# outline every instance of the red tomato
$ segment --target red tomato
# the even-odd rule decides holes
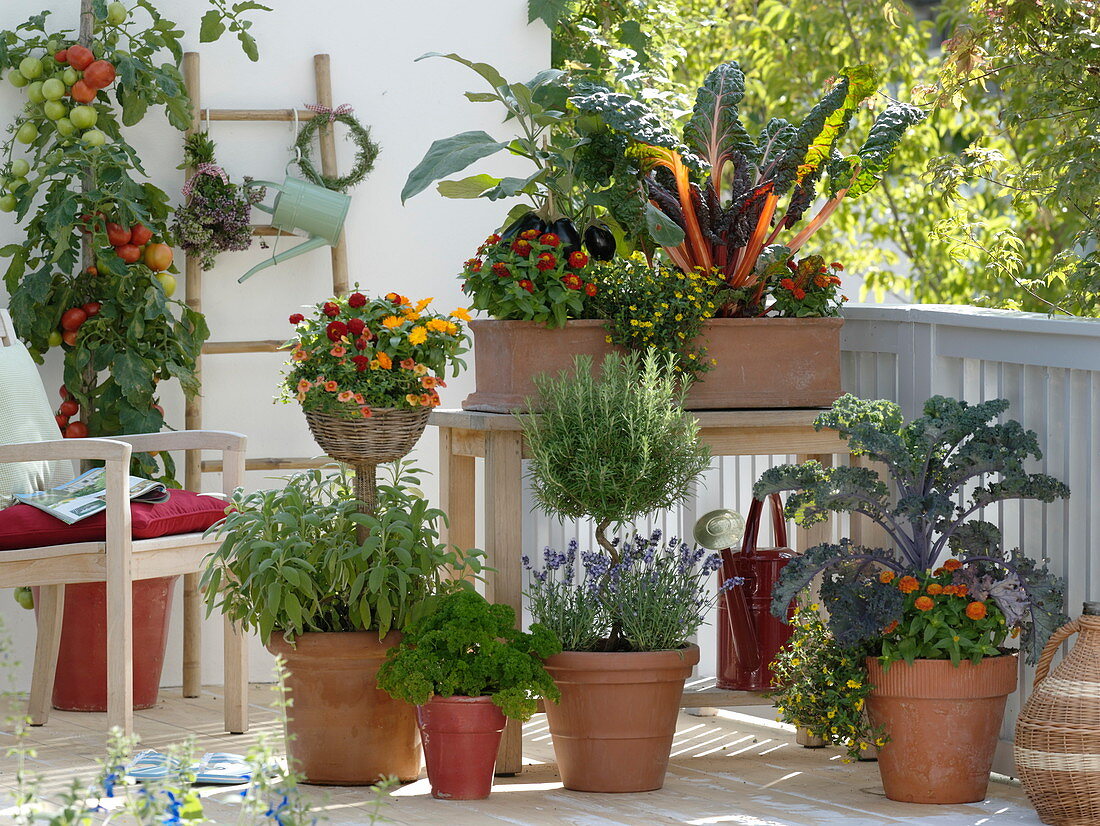
[[[89,318],[98,314],[102,306],[100,302],[93,302],[95,301],[84,304],[82,308],[87,314]]]
[[[140,260],[141,256],[141,249],[133,243],[129,243],[115,248],[116,253],[125,263],[132,264]]]
[[[106,224],[106,230],[109,242],[113,246],[118,247],[130,243],[132,234],[130,230],[119,224],[110,222]]]
[[[88,66],[84,73],[83,82],[89,87],[94,90],[104,89],[112,84],[116,77],[116,71],[114,65],[105,60],[96,60]]]
[[[62,385],[59,390],[59,394],[62,400],[67,400],[71,395],[66,386],[67,385]]]
[[[140,223],[131,226],[131,243],[139,246],[143,246],[151,240],[153,235],[152,231]]]
[[[62,338],[64,343],[70,346],[75,346],[77,339],[78,332],[74,331],[67,331],[62,333]]]
[[[99,272],[97,266],[89,266],[86,271],[88,275],[94,276],[98,276]]]
[[[59,406],[58,413],[63,416],[70,417],[77,414],[79,410],[79,404],[74,400],[70,399],[65,401]]]
[[[55,416],[55,420],[59,428],[63,431],[69,423],[69,418],[65,416],[59,414]]]
[[[61,326],[64,331],[75,332],[88,319],[88,314],[81,308],[73,308],[68,310],[62,315],[61,322]]]
[[[93,52],[89,49],[82,45],[76,44],[67,48],[67,57],[70,66],[79,71],[83,71],[91,65],[95,59]]]
[[[96,90],[87,84],[83,80],[79,80],[70,88],[70,95],[73,100],[82,104],[87,104],[93,102],[96,98]]]
[[[69,423],[64,432],[64,438],[84,438],[88,436],[88,428],[83,422],[78,421]]]
[[[63,49],[55,53],[54,58],[57,62],[63,64],[68,62],[68,49]]]
[[[166,270],[171,266],[173,259],[173,251],[168,245],[161,243],[155,243],[147,246],[144,253],[144,262],[153,272],[162,272]]]

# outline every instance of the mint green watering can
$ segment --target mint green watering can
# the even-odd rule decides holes
[[[272,215],[271,225],[285,231],[302,230],[310,236],[304,243],[277,254],[255,266],[238,279],[241,284],[257,272],[270,266],[276,265],[322,246],[336,244],[341,233],[350,204],[350,196],[298,179],[287,176],[283,184],[259,180],[248,182],[245,186],[256,187],[268,187],[278,191],[272,208],[262,204],[254,205],[259,209]]]

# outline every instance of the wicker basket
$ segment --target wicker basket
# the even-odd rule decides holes
[[[431,408],[422,407],[417,409],[375,408],[370,418],[349,420],[314,411],[304,411],[311,432],[317,443],[330,457],[356,466],[364,464],[379,464],[396,461],[409,453],[418,441],[426,426]]]
[[[1100,603],[1085,603],[1084,615],[1059,629],[1048,642],[1037,667],[1033,691],[1017,720],[1014,752],[1018,772],[1024,788],[1043,822],[1060,826],[1082,826],[1100,823]],[[1048,678],[1050,665],[1062,642],[1076,632],[1081,633],[1073,648]]]

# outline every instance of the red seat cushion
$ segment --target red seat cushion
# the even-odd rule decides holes
[[[106,535],[106,512],[101,512],[69,526],[58,519],[30,505],[17,504],[0,510],[0,551],[104,540]],[[205,531],[224,517],[227,502],[219,497],[172,489],[168,501],[157,504],[131,503],[133,539],[141,539]]]

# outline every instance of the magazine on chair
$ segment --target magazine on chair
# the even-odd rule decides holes
[[[104,468],[93,468],[65,484],[46,491],[14,494],[13,498],[19,502],[36,507],[68,524],[72,524],[106,509],[106,472]],[[130,501],[152,504],[166,502],[170,498],[166,486],[161,483],[131,475],[129,479]]]

